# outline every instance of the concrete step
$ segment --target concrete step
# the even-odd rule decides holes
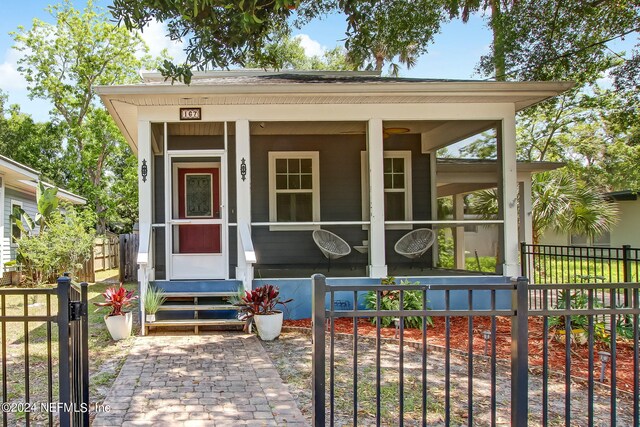
[[[169,304],[165,303],[158,309],[161,311],[207,311],[226,310],[230,310],[237,311],[239,308],[229,304]]]

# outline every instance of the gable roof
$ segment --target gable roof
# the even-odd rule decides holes
[[[40,182],[40,172],[34,169],[20,163],[6,156],[0,155],[0,175],[5,181],[5,186],[7,185],[18,190],[32,194],[36,194],[37,183]],[[80,196],[58,187],[57,197],[62,200],[66,201],[73,204],[86,204],[86,199]],[[52,184],[42,181],[45,187],[49,188],[54,187]]]
[[[573,82],[507,82],[380,77],[378,73],[364,72],[341,72],[293,71],[273,72],[258,70],[233,70],[195,73],[190,85],[169,81],[156,72],[142,75],[142,82],[137,84],[112,86],[95,86],[94,90],[100,97],[135,152],[137,148],[138,107],[177,106],[183,107],[215,105],[220,106],[259,105],[329,105],[346,104],[350,105],[377,104],[398,105],[401,109],[403,104],[472,103],[513,104],[517,112],[572,88]]]

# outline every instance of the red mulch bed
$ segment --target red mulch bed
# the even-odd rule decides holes
[[[617,387],[622,390],[633,391],[633,347],[631,342],[619,341],[616,348],[617,354],[616,369]],[[542,318],[529,318],[529,366],[541,368],[543,360],[543,335]],[[496,358],[510,360],[511,345],[510,332],[511,324],[510,319],[505,317],[496,317]],[[450,317],[450,348],[468,352],[468,319],[464,317]],[[553,331],[549,331],[548,368],[558,373],[565,373],[565,344],[554,338]],[[588,345],[573,345],[572,346],[571,365],[571,376],[588,379]],[[481,332],[491,329],[490,317],[473,317],[473,353],[483,355],[485,343]],[[445,319],[441,317],[433,317],[434,326],[429,326],[427,330],[428,344],[445,347]],[[371,337],[376,336],[376,327],[367,319],[358,319],[358,334]],[[352,319],[346,318],[335,319],[335,329],[337,333],[351,334],[353,330]],[[596,344],[594,351],[594,380],[599,380],[601,366],[597,352],[603,350],[611,352],[606,345]],[[405,328],[404,334],[405,340],[418,342],[422,341],[422,330]],[[284,326],[311,328],[311,319],[285,320]],[[395,328],[381,328],[381,337],[394,338]],[[609,363],[605,374],[606,382],[610,383],[611,373],[611,363]]]

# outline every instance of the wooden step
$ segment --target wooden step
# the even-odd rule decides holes
[[[226,304],[167,304],[165,303],[159,307],[159,310],[164,311],[207,311],[224,310],[228,310],[237,311],[238,307],[232,305]]]
[[[199,333],[201,327],[210,327],[216,329],[242,329],[246,322],[236,319],[176,319],[172,320],[158,320],[152,323],[148,323],[145,325],[147,332],[152,328],[157,329],[167,327],[193,327],[195,335]]]
[[[220,291],[218,292],[165,292],[164,295],[167,299],[174,298],[214,298],[212,297],[223,298],[237,296],[237,292],[227,291]]]

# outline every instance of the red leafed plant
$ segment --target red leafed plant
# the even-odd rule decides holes
[[[272,285],[265,285],[249,291],[245,291],[245,293],[235,305],[239,307],[239,311],[245,315],[245,319],[249,319],[256,315],[267,315],[276,313],[275,307],[277,304],[284,305],[292,301],[292,298],[281,302],[279,295],[279,288]]]
[[[133,296],[134,290],[126,291],[121,282],[119,288],[113,287],[107,289],[102,295],[105,299],[105,302],[99,303],[94,301],[94,305],[101,307],[109,307],[110,309],[108,316],[117,316],[124,315],[123,309],[131,306],[131,302],[137,299],[137,296]]]

